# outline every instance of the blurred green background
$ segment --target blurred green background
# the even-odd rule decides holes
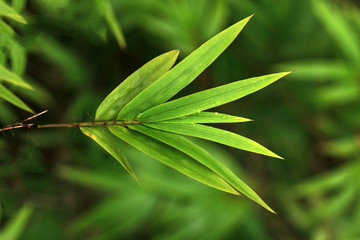
[[[283,71],[296,70],[293,74],[254,94],[219,108],[221,112],[254,119],[254,122],[224,125],[220,128],[237,132],[262,144],[287,159],[283,161],[199,141],[218,159],[225,162],[236,174],[247,182],[279,215],[274,215],[246,199],[233,196],[208,187],[182,175],[127,145],[122,146],[139,179],[141,187],[125,172],[120,164],[94,142],[75,129],[17,130],[0,135],[0,239],[250,239],[360,239],[360,12],[357,0],[303,0],[299,1],[287,0],[108,0],[11,0],[5,1],[27,20],[25,25],[5,16],[0,17],[0,63],[26,80],[35,90],[29,90],[10,85],[5,85],[37,113],[48,108],[49,113],[37,119],[36,123],[90,121],[103,98],[131,73],[151,59],[169,50],[178,49],[182,59],[208,39],[232,24],[254,13],[255,15],[231,46],[195,81],[180,94],[184,95],[250,77]],[[0,125],[7,125],[28,117],[30,114],[0,99]]]

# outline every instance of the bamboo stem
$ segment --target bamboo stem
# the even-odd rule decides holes
[[[54,128],[65,127],[69,128],[76,127],[101,127],[101,126],[105,127],[117,125],[122,126],[132,125],[141,124],[141,122],[136,120],[131,120],[123,121],[119,120],[107,121],[97,121],[85,122],[69,123],[65,123],[49,124],[41,125],[30,123],[24,123],[24,122],[34,118],[42,114],[47,112],[47,110],[40,113],[21,121],[14,124],[9,125],[1,129],[0,128],[0,132],[19,128]]]

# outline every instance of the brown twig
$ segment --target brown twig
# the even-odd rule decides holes
[[[47,112],[47,110],[46,110],[42,112],[34,115],[28,118],[0,129],[0,132],[6,131],[8,130],[20,128],[48,128],[69,127],[67,128],[76,127],[99,127],[101,126],[106,127],[116,125],[124,126],[131,125],[139,124],[142,122],[136,120],[120,121],[116,120],[112,121],[95,121],[87,122],[67,123],[63,123],[49,124],[41,125],[30,123],[23,123],[25,122],[35,118]]]

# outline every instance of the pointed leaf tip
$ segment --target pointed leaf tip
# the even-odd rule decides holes
[[[133,100],[122,109],[117,119],[125,120],[129,120],[133,119],[141,113],[156,106],[165,102],[172,97],[189,84],[221,54],[234,40],[244,27],[250,18],[249,16],[248,18],[240,21],[219,33],[203,44],[169,71],[136,96]]]

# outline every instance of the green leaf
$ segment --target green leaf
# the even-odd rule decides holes
[[[220,143],[225,145],[244,150],[264,155],[282,159],[282,158],[259,144],[254,141],[234,133],[224,130],[203,125],[199,124],[175,123],[165,123],[160,122],[156,123],[143,123],[143,124],[152,128],[174,133],[196,137]]]
[[[179,53],[180,52],[175,50],[163,54],[153,59],[132,74],[125,80],[107,96],[97,109],[96,114],[96,120],[111,120],[115,119],[118,114],[125,105],[127,104],[141,92],[169,70],[175,62]]]
[[[290,76],[299,80],[306,81],[312,81],[310,82],[319,81],[328,81],[329,79],[337,81],[341,78],[348,78],[351,73],[352,69],[348,65],[346,62],[324,61],[320,61],[322,60],[317,61],[311,60],[313,61],[309,61],[303,62],[302,61],[296,62],[292,62],[284,64],[281,64],[277,67],[280,69],[296,69],[296,73]]]
[[[20,86],[18,87],[26,88],[32,90],[32,87],[27,83],[20,77],[16,74],[10,71],[4,67],[5,66],[0,65],[0,80],[3,80],[15,85]]]
[[[248,17],[223,31],[205,43],[178,64],[171,70],[143,91],[123,108],[117,119],[126,120],[134,119],[138,114],[143,112],[168,100],[191,82],[206,68],[227,48],[240,32],[251,17]]]
[[[216,112],[199,112],[197,113],[185,116],[164,121],[162,122],[167,123],[235,123],[253,121],[250,119],[224,114]]]
[[[2,1],[0,1],[0,16],[4,16],[12,19],[18,22],[25,24],[27,23],[25,19],[20,15],[12,8],[4,2]]]
[[[26,5],[26,1],[28,0],[12,0],[12,5],[14,9],[18,12],[22,12],[24,9]]]
[[[1,34],[6,34],[10,36],[14,35],[15,32],[14,31],[9,25],[0,19],[0,30]]]
[[[225,166],[221,162],[216,160],[205,150],[189,140],[179,135],[157,130],[140,125],[129,125],[129,128],[137,131],[156,139],[181,151],[193,158],[203,165],[207,167],[224,179],[228,183],[234,188],[238,190],[238,191],[256,202],[268,210],[272,212],[274,211],[267,206],[265,202],[247,185]]]
[[[218,106],[238,99],[263,88],[291,72],[286,72],[282,73],[273,74],[242,80],[232,83],[206,90],[165,103],[152,108],[139,115],[138,119],[145,122],[153,122],[176,118],[184,116],[198,112]]]
[[[23,75],[25,69],[26,63],[26,52],[24,48],[18,43],[16,41],[12,40],[11,42],[10,40],[10,47],[9,45],[10,50],[10,54],[11,60],[12,71],[16,74],[20,76]]]
[[[5,64],[7,59],[7,55],[3,52],[4,51],[0,49],[0,65]]]
[[[26,204],[22,206],[22,207],[17,213],[5,226],[0,233],[0,239],[7,240],[15,240],[20,239],[20,237],[29,221],[31,215],[33,211],[33,207],[27,204]]]
[[[221,190],[227,192],[234,194],[240,194],[235,190],[227,183],[220,177],[212,171],[189,156],[176,149],[169,146],[159,141],[149,137],[143,134],[125,128],[121,126],[110,126],[109,128],[112,133],[124,141],[147,154],[163,163],[192,178],[198,181],[210,186]]]
[[[107,23],[109,27],[116,39],[120,47],[120,48],[125,49],[126,47],[126,42],[124,37],[123,32],[117,20],[112,6],[110,2],[106,0],[96,0],[97,4],[100,10],[104,16]]]
[[[139,183],[137,178],[128,161],[125,156],[122,152],[119,147],[121,143],[120,144],[120,139],[115,137],[109,130],[105,128],[95,127],[81,127],[80,130],[86,135],[91,138],[109,153],[117,160],[134,179]]]
[[[1,84],[0,85],[0,98],[2,98],[5,100],[18,107],[29,112],[34,113],[24,102],[15,95]]]
[[[332,36],[344,53],[354,65],[358,66],[360,59],[360,53],[359,40],[357,36],[357,33],[346,20],[345,15],[340,12],[335,5],[330,4],[328,1],[318,0],[312,0],[314,12],[325,27]]]

